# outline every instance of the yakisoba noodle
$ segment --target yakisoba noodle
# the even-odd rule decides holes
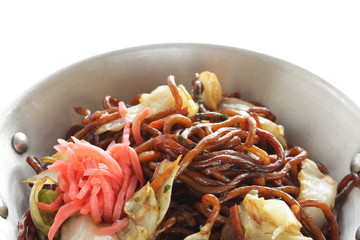
[[[305,168],[306,164],[316,167],[319,179],[312,180],[319,182],[321,178],[330,178],[322,166],[307,159],[308,153],[299,146],[288,146],[284,137],[282,127],[274,123],[276,119],[275,115],[265,107],[239,100],[237,94],[222,96],[221,88],[214,73],[203,72],[193,80],[193,104],[185,107],[184,88],[177,86],[172,75],[166,80],[173,99],[173,104],[169,107],[153,114],[142,112],[142,116],[137,116],[132,123],[132,132],[126,132],[129,136],[129,144],[136,152],[146,181],[152,182],[152,186],[156,189],[156,177],[165,177],[155,172],[160,163],[166,160],[171,162],[180,161],[173,185],[165,185],[164,192],[170,189],[172,195],[170,204],[163,219],[155,231],[149,235],[149,239],[256,239],[256,234],[251,232],[254,226],[271,229],[263,214],[271,215],[265,208],[289,208],[285,214],[291,215],[285,221],[294,221],[291,226],[278,224],[276,218],[271,220],[276,225],[267,239],[286,239],[286,235],[292,239],[339,239],[339,231],[334,206],[318,199],[303,199],[302,180],[299,176],[305,178],[310,170]],[[106,96],[102,103],[104,109],[93,112],[81,107],[75,108],[76,112],[84,116],[81,124],[71,127],[67,135],[68,140],[82,139],[103,149],[108,149],[109,145],[123,141],[126,129],[119,120],[123,117],[119,111],[119,101],[114,97]],[[37,231],[33,226],[28,210],[20,223],[19,239],[33,239]],[[359,188],[360,179],[358,174],[353,173],[346,176],[339,184],[337,190],[338,197],[343,194],[353,182]],[[311,215],[311,210],[304,210],[309,207],[315,207],[323,213],[325,221],[319,227]],[[39,174],[44,168],[36,158],[30,157],[26,160]],[[143,100],[139,94],[128,107],[135,106]],[[248,208],[248,204],[259,207],[259,212]],[[257,214],[257,223],[250,221],[254,215],[250,214]],[[56,185],[45,184],[44,187],[56,189]],[[295,229],[287,233],[286,227]],[[136,191],[142,186],[136,184]],[[115,239],[123,239],[118,235]]]

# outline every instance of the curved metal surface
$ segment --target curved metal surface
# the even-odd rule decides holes
[[[0,218],[0,239],[16,239],[16,222],[28,206],[29,187],[19,182],[34,174],[25,163],[26,156],[15,153],[11,146],[11,137],[18,131],[24,132],[29,137],[28,155],[42,156],[52,154],[52,147],[58,138],[64,137],[67,128],[78,120],[72,106],[84,106],[93,109],[99,108],[102,96],[111,95],[128,102],[137,93],[150,91],[159,84],[164,84],[168,74],[175,75],[177,82],[188,85],[195,72],[206,70],[215,72],[220,80],[225,92],[241,91],[243,99],[252,99],[264,103],[278,116],[278,122],[284,125],[289,142],[299,145],[308,150],[312,159],[320,161],[330,170],[330,174],[339,180],[350,171],[351,160],[360,149],[360,109],[345,96],[317,76],[293,64],[265,55],[245,50],[221,46],[198,44],[160,44],[126,49],[97,56],[72,65],[52,75],[29,90],[9,107],[0,117],[0,143],[2,155],[0,162],[1,173],[0,178],[0,192],[9,209],[9,215],[7,220]],[[360,223],[360,190],[355,188],[339,211],[341,239],[354,239],[356,231]]]

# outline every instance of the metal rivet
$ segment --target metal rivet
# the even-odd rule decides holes
[[[29,142],[27,137],[24,133],[20,132],[18,132],[14,134],[12,141],[12,145],[15,151],[20,154],[25,153],[28,148],[28,146]]]
[[[357,229],[355,238],[356,240],[360,240],[360,227],[357,228],[359,229]]]
[[[0,199],[0,216],[5,219],[8,217],[8,209],[5,203],[2,199],[1,197]]]
[[[360,153],[357,153],[352,160],[351,163],[350,167],[351,171],[352,172],[357,173],[355,172],[360,172]]]

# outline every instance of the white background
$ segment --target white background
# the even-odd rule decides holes
[[[155,0],[141,1],[53,1],[49,0],[43,1],[32,0],[22,1],[11,0],[7,1],[0,0],[0,109],[6,106],[12,98],[19,95],[30,86],[61,68],[88,57],[122,48],[153,43],[186,42],[219,44],[248,49],[277,57],[300,66],[318,75],[332,84],[360,105],[360,100],[358,84],[360,77],[359,57],[360,53],[360,1],[269,1],[219,1],[203,1],[199,0],[185,1],[159,1]]]

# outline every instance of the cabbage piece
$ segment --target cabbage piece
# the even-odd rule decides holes
[[[252,191],[246,195],[243,201],[238,208],[240,213],[241,221],[244,228],[245,238],[251,240],[286,240],[284,239],[293,240],[310,240],[311,238],[303,236],[300,230],[302,226],[292,212],[289,207],[283,200],[273,199],[266,200],[257,196],[257,191]]]
[[[205,225],[201,227],[199,232],[192,234],[186,237],[184,240],[208,240],[210,236],[211,232],[211,225],[210,223],[206,223]]]
[[[239,111],[248,111],[250,107],[254,107],[256,106],[248,102],[237,98],[229,97],[223,97],[221,102],[218,106],[218,110],[233,109]]]
[[[114,234],[110,236],[101,236],[95,235],[92,231],[102,226],[104,225],[101,225],[98,226],[94,224],[90,216],[91,215],[77,215],[70,218],[65,222],[64,223],[61,228],[61,240],[118,240],[119,238]]]
[[[134,223],[137,231],[133,230],[134,225],[128,225],[129,229],[126,227],[117,234],[122,239],[135,239],[146,239],[156,230],[157,226],[157,221],[159,217],[159,207],[157,199],[156,199],[154,190],[151,187],[149,182],[145,186],[135,193],[133,197],[125,204],[124,210],[128,217],[129,221]]]
[[[38,198],[39,202],[46,203],[51,203],[55,201],[58,197],[60,195],[56,192],[51,190],[46,189],[42,189],[39,191]],[[39,209],[42,217],[44,221],[47,225],[52,225],[53,223],[56,212],[55,211],[51,212],[42,210],[43,209]]]
[[[42,161],[47,162],[53,163],[58,160],[67,161],[68,159],[67,155],[64,153],[57,152],[51,156],[46,156],[42,158]]]
[[[48,181],[52,183],[53,185],[56,182],[52,182],[47,176],[40,178],[35,181],[31,191],[29,200],[30,210],[31,216],[35,226],[42,234],[47,235],[48,232],[53,221],[53,217],[50,212],[44,211],[38,208],[37,203],[41,200],[47,203],[51,202],[55,200],[57,196],[53,193],[54,192],[49,190],[47,191],[43,191],[42,189],[46,182]]]
[[[96,134],[100,134],[109,131],[113,131],[115,132],[120,131],[123,129],[124,125],[124,123],[122,119],[120,118],[104,124],[99,127],[96,131]],[[128,110],[129,116],[128,114],[129,120],[130,122],[134,122],[133,121],[138,114],[146,107],[145,105],[140,103],[140,104],[127,108]]]
[[[117,234],[120,239],[134,239],[138,240],[143,239],[149,239],[161,223],[170,205],[173,181],[180,166],[176,166],[164,183],[155,193],[148,182],[143,188],[136,192],[132,198],[126,203],[124,209],[128,217],[129,224],[120,231]],[[173,163],[166,160],[161,162],[154,175],[155,177],[166,171]]]
[[[43,184],[57,184],[56,180],[59,173],[58,172],[54,172],[49,170],[44,170],[38,174],[33,176],[32,177],[25,180],[21,183],[26,183],[35,184],[35,182],[44,177],[46,177],[46,182]]]
[[[285,149],[287,149],[287,142],[285,136],[284,127],[281,125],[279,125],[270,120],[259,116],[259,120],[261,125],[261,128],[273,134],[283,147]]]
[[[284,127],[275,123],[272,121],[261,116],[261,113],[259,116],[259,120],[261,124],[262,129],[263,129],[272,133],[285,149],[287,149],[287,142],[285,138]],[[219,105],[218,108],[219,110],[232,109],[236,110],[241,112],[248,111],[250,107],[255,107],[255,105],[237,98],[225,97],[224,97],[222,101]]]
[[[301,170],[298,175],[298,177],[300,184],[300,193],[297,200],[314,199],[319,200],[327,204],[330,209],[334,208],[337,191],[337,184],[335,180],[331,176],[321,173],[316,164],[316,163],[309,159],[305,159],[301,165]],[[307,207],[303,209],[314,221],[319,228],[325,223],[326,219],[321,210],[317,208],[313,207]]]
[[[129,116],[129,121],[133,122],[134,118],[146,107],[148,107],[152,110],[152,114],[155,114],[173,106],[175,106],[175,101],[170,89],[166,84],[159,86],[149,94],[146,93],[142,94],[139,100],[141,102],[137,105],[135,105],[128,108]],[[183,101],[182,108],[187,108],[189,115],[195,115],[198,111],[199,105],[193,101],[191,95],[187,91],[183,85],[178,85],[178,90]],[[125,126],[121,118],[112,121],[108,123],[102,125],[97,129],[96,134],[100,134],[109,131],[119,131]]]
[[[159,86],[149,94],[145,93],[141,95],[140,100],[139,98],[140,103],[152,109],[152,114],[154,114],[165,110],[170,107],[175,106],[175,100],[171,92],[170,88],[166,85]],[[195,115],[198,111],[198,105],[193,100],[190,94],[189,94],[184,86],[181,84],[177,87],[182,100],[182,108],[187,108],[189,112],[189,115]]]
[[[180,166],[176,166],[174,171],[170,174],[169,178],[165,181],[164,185],[159,190],[155,192],[155,195],[158,201],[159,205],[159,217],[157,221],[157,225],[159,225],[162,221],[169,207],[171,200],[172,188],[173,182],[176,176],[176,174]],[[169,161],[165,160],[159,165],[154,174],[154,178],[166,171],[173,163]]]

